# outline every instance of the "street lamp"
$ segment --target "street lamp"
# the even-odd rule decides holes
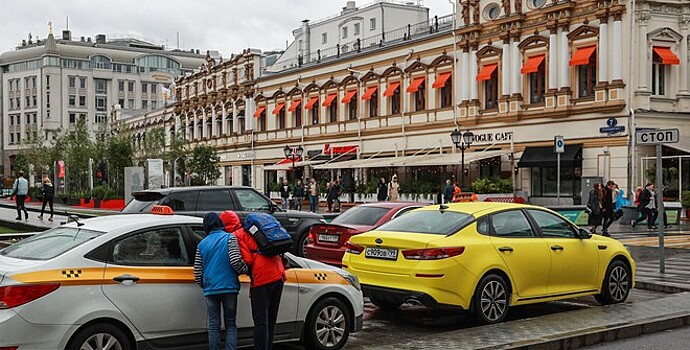
[[[470,147],[474,139],[474,134],[468,130],[462,134],[457,128],[450,135],[453,142],[455,146],[461,150],[461,165],[462,167],[460,175],[460,180],[461,186],[464,186],[464,174],[465,166],[464,155],[464,151]]]
[[[298,146],[298,147],[294,149],[290,146],[286,145],[283,150],[286,159],[290,159],[292,161],[293,181],[294,183],[295,172],[294,167],[295,169],[295,163],[296,159],[298,159],[302,157],[303,153],[304,150],[302,146]]]

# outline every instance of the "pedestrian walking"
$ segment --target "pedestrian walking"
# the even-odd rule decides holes
[[[398,201],[399,199],[399,189],[400,185],[399,185],[397,176],[395,173],[392,177],[390,184],[389,182],[388,193],[388,200],[391,201]]]
[[[603,196],[601,206],[602,204],[602,236],[609,236],[608,229],[615,220],[615,199],[616,193],[614,192],[615,188],[615,182],[609,180],[606,184],[602,189]]]
[[[298,179],[294,187],[293,196],[293,197],[295,204],[295,209],[298,210],[302,210],[302,202],[304,198],[305,194],[305,187],[301,180]]]
[[[643,215],[631,223],[634,228],[636,224],[644,220],[647,220],[647,229],[650,230],[657,228],[655,225],[658,215],[656,203],[656,196],[653,183],[646,183],[644,190],[642,190],[639,196],[639,208]]]
[[[329,212],[340,212],[340,200],[339,198],[342,193],[342,189],[338,179],[334,179],[328,191],[328,196],[330,200],[329,205]]]
[[[237,331],[236,324],[237,296],[240,290],[240,285],[238,275],[247,273],[248,269],[242,257],[237,237],[224,231],[227,226],[236,229],[241,228],[239,217],[233,225],[223,222],[218,214],[214,212],[209,212],[204,216],[203,223],[204,230],[207,235],[198,245],[193,268],[195,281],[203,290],[206,300],[208,319],[208,332],[209,350],[217,350],[221,349],[220,324],[221,307],[223,311],[226,336],[225,339],[225,350],[233,350],[237,348]]]
[[[45,213],[46,204],[49,204],[50,212],[50,216],[48,219],[49,221],[53,221],[53,215],[54,193],[55,193],[53,184],[51,183],[50,179],[47,175],[46,177],[44,177],[42,190],[43,200],[42,206],[41,213],[38,217],[39,219],[43,219],[44,211]]]
[[[587,206],[589,213],[588,224],[592,226],[591,233],[596,235],[596,228],[602,224],[602,204],[603,192],[601,183],[595,183],[590,191]]]
[[[249,266],[250,276],[250,293],[252,316],[254,323],[254,349],[261,350],[267,350],[272,349],[278,312],[285,278],[284,267],[281,256],[266,256],[258,253],[258,246],[252,235],[241,227],[232,232],[238,239],[241,254],[244,261]],[[240,222],[237,213],[230,211],[224,211],[221,216],[225,222]]]
[[[377,186],[377,199],[379,202],[388,200],[388,186],[386,182],[385,178],[381,177]]]
[[[318,206],[319,196],[318,184],[317,184],[315,179],[312,177],[310,180],[309,189],[309,193],[310,211],[315,213],[317,209]]]
[[[451,203],[453,197],[454,187],[451,180],[450,179],[446,179],[444,188],[443,189],[443,202],[446,203]]]
[[[20,170],[18,173],[18,177],[15,181],[13,185],[13,190],[9,200],[13,200],[16,195],[16,203],[17,215],[16,220],[22,220],[22,210],[25,215],[25,220],[28,221],[28,212],[25,206],[25,201],[28,194],[29,185],[27,179],[24,178],[24,172]]]
[[[287,179],[284,179],[282,185],[280,186],[281,204],[281,208],[284,209],[288,209],[289,198],[291,193],[292,192],[289,184]]]

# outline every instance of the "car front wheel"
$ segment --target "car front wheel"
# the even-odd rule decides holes
[[[507,317],[510,297],[509,287],[504,278],[495,274],[490,274],[485,276],[480,280],[473,296],[471,311],[479,323],[486,324],[498,323],[503,321]]]
[[[349,336],[349,326],[351,323],[351,316],[345,304],[337,298],[329,297],[319,301],[310,311],[305,327],[305,341],[308,349],[329,350],[335,350],[343,348],[346,343]]]
[[[602,283],[602,287],[601,294],[595,295],[595,299],[600,303],[604,305],[619,303],[624,302],[628,297],[632,283],[630,270],[626,264],[619,260],[616,260],[611,262],[607,269],[606,274]]]
[[[78,332],[70,342],[70,343],[66,350],[131,350],[132,348],[127,337],[124,332],[114,325],[108,324],[95,324],[89,326]]]

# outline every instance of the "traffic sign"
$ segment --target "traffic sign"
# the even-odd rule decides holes
[[[679,129],[665,129],[663,130],[659,130],[640,132],[636,132],[636,140],[637,144],[644,145],[655,145],[660,144],[675,143],[679,142]]]
[[[559,135],[554,137],[554,141],[555,153],[564,153],[565,150],[564,145],[564,137]]]

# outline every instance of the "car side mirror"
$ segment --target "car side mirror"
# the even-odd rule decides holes
[[[271,202],[269,206],[269,209],[270,213],[275,213],[279,208],[275,203]]]
[[[588,230],[583,228],[579,228],[579,237],[582,239],[588,239],[592,237],[592,233]]]

